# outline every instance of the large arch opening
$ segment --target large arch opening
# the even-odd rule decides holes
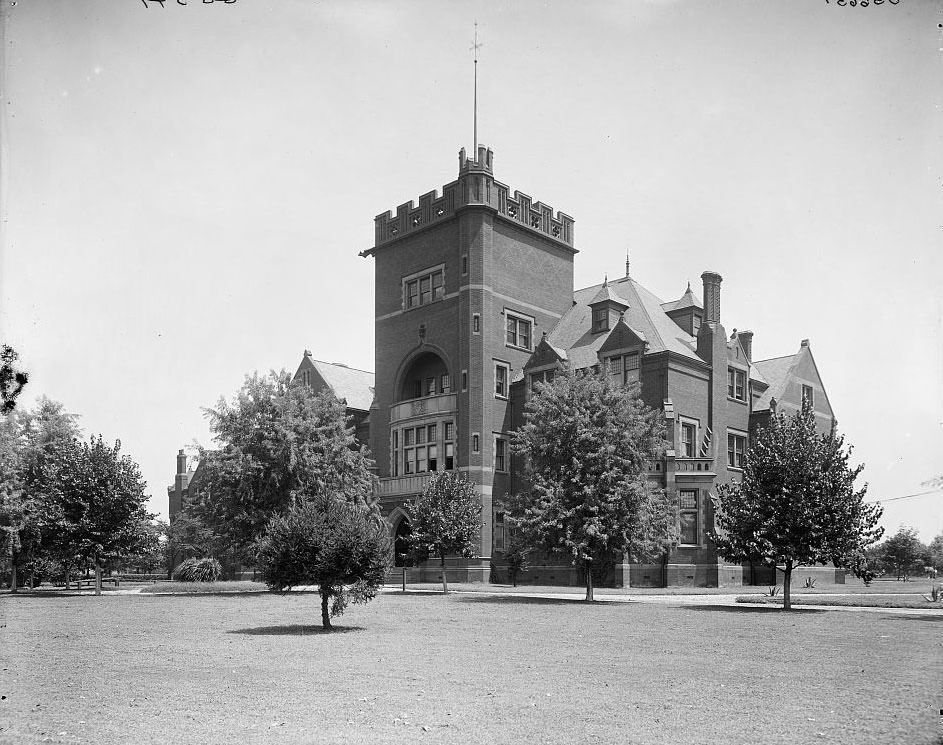
[[[451,381],[448,368],[444,360],[434,352],[428,351],[420,354],[412,361],[402,376],[398,394],[397,402],[447,393],[451,393]]]
[[[404,567],[413,565],[410,555],[410,550],[409,539],[411,535],[411,525],[408,519],[404,515],[397,525],[394,535],[394,567]]]

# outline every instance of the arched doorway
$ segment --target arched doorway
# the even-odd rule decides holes
[[[448,367],[443,359],[433,351],[426,351],[415,357],[401,375],[396,398],[396,402],[450,393],[452,389]]]
[[[406,517],[402,517],[397,525],[394,535],[394,566],[399,567],[412,566],[412,562],[409,555],[410,551],[409,539],[411,535],[411,525]]]

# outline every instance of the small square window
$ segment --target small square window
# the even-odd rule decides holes
[[[480,333],[480,315],[476,313],[477,314],[473,314],[473,333]]]
[[[480,452],[480,439],[479,434],[476,433],[472,435],[472,452],[476,453]]]

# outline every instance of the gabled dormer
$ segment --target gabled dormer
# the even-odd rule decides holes
[[[592,325],[591,330],[592,334],[602,333],[613,329],[619,320],[620,316],[629,308],[628,302],[615,293],[606,279],[598,292],[588,304],[591,310],[592,318]]]
[[[610,374],[623,384],[640,380],[641,359],[649,345],[644,333],[629,326],[625,319],[624,315],[620,315],[614,326],[599,349],[598,354],[599,360],[604,369],[608,368]]]
[[[561,368],[567,361],[566,351],[553,346],[548,342],[546,333],[544,333],[541,340],[537,345],[533,353],[524,366],[523,371],[528,397],[535,383],[551,382],[556,371]]]
[[[687,333],[693,336],[697,336],[703,317],[703,309],[691,289],[689,282],[686,290],[678,300],[662,304],[662,308],[666,315]]]

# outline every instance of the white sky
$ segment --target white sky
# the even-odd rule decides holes
[[[472,22],[481,24],[479,139],[494,148],[496,178],[576,217],[576,286],[623,274],[627,250],[635,278],[665,300],[675,299],[709,267],[723,274],[722,321],[727,328],[754,329],[757,359],[792,353],[808,337],[842,430],[865,468],[871,499],[925,492],[920,482],[943,472],[943,317],[940,185],[943,177],[943,5],[924,0],[850,8],[819,0],[780,2],[296,2],[268,0],[160,5],[130,0],[4,0],[0,334],[17,348],[32,378],[22,405],[44,393],[80,415],[85,431],[119,439],[143,469],[155,511],[165,515],[176,450],[194,439],[211,444],[201,408],[235,392],[248,371],[296,367],[306,346],[319,358],[373,370],[373,263],[356,255],[373,243],[373,216],[456,178],[458,149],[472,140]],[[914,525],[925,541],[943,530],[943,494],[887,503],[885,526]]]

